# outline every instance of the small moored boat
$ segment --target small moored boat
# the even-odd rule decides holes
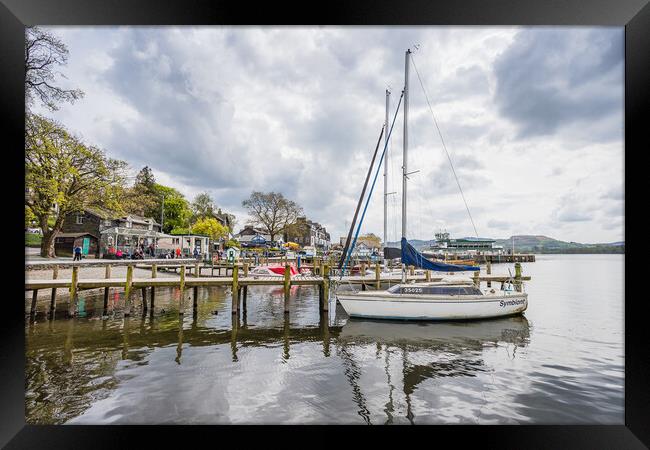
[[[410,284],[398,284],[384,291],[365,291],[337,292],[337,298],[349,316],[365,318],[415,320],[464,320],[490,318],[520,314],[527,309],[527,293],[515,290],[512,284],[506,285],[503,290],[493,288],[479,289],[469,279],[460,281],[448,279],[441,282]]]

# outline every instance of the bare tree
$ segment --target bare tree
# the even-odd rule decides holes
[[[297,218],[302,215],[303,209],[293,201],[287,199],[280,193],[271,192],[266,193],[254,191],[248,199],[242,202],[242,206],[247,209],[251,217],[250,224],[258,226],[263,229],[269,234],[272,241],[274,241],[276,236],[284,231],[287,226],[296,222]]]
[[[25,82],[26,104],[28,110],[37,98],[50,110],[58,110],[57,103],[62,101],[71,102],[83,97],[84,93],[78,89],[65,89],[55,85],[55,78],[59,76],[66,78],[55,67],[67,64],[68,50],[65,44],[57,37],[37,27],[27,27],[25,45]]]

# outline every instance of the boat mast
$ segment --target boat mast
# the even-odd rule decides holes
[[[407,165],[408,157],[407,159],[408,147],[408,107],[409,93],[408,89],[409,85],[409,75],[410,49],[407,49],[405,56],[405,73],[404,96],[404,109],[403,152],[403,177],[402,200],[402,238],[406,238],[407,228]]]
[[[403,176],[402,199],[402,239],[406,239],[407,225],[407,204],[406,200],[407,196],[407,170],[408,134],[408,98],[409,76],[410,49],[407,49],[405,56],[405,81],[403,94],[404,98],[403,150]],[[404,263],[402,261],[402,283],[406,283],[406,268]]]
[[[387,247],[387,202],[388,188],[387,184],[388,156],[388,143],[389,115],[390,95],[391,93],[389,89],[386,89],[386,100],[385,123],[385,129],[387,130],[385,134],[385,143],[386,153],[384,157],[384,212],[383,233],[383,237],[384,247]],[[384,263],[386,263],[386,258],[384,258]]]

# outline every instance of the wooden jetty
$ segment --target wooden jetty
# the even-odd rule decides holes
[[[150,305],[153,311],[156,287],[178,287],[182,293],[189,289],[193,289],[193,309],[197,309],[198,289],[223,286],[232,288],[232,313],[237,315],[241,302],[245,310],[248,286],[284,286],[284,313],[289,312],[291,286],[313,286],[319,289],[319,309],[327,312],[331,281],[336,280],[339,284],[360,285],[362,290],[370,289],[381,289],[382,284],[396,284],[402,281],[401,274],[382,273],[380,264],[376,264],[373,276],[366,275],[364,266],[361,275],[348,275],[341,277],[330,276],[330,266],[325,264],[320,267],[321,275],[291,277],[290,264],[285,264],[284,277],[274,277],[250,276],[248,263],[232,264],[232,276],[201,276],[201,269],[212,269],[194,260],[187,260],[194,265],[180,264],[179,278],[157,278],[158,266],[175,267],[173,260],[121,261],[100,261],[105,268],[105,278],[79,279],[79,269],[90,265],[82,262],[49,262],[53,269],[53,278],[49,280],[40,279],[26,280],[25,291],[32,291],[30,315],[35,315],[38,291],[44,289],[51,289],[50,312],[55,310],[58,289],[67,289],[71,297],[69,315],[74,316],[76,312],[77,294],[81,290],[104,288],[104,310],[108,305],[109,289],[114,288],[123,289],[126,299],[125,316],[130,315],[134,289],[141,289],[143,313],[147,310],[147,289],[150,290]],[[491,274],[491,264],[488,262],[487,273],[482,275],[476,270],[473,278],[475,285],[479,286],[481,282],[487,282],[489,287],[493,281],[504,283],[514,279],[515,286],[520,286],[521,282],[531,278],[521,275],[521,266],[517,263],[515,267],[515,276]],[[407,282],[426,282],[442,280],[443,276],[434,276],[430,270],[418,274],[411,265],[406,275]],[[135,266],[151,268],[151,276],[146,278],[133,278],[133,270]],[[112,266],[127,266],[126,278],[113,278],[111,272]],[[57,276],[59,267],[72,267],[71,279],[62,279]],[[188,271],[194,267],[194,277],[188,277]],[[183,314],[183,302],[178,313]],[[184,302],[184,294],[180,300]]]

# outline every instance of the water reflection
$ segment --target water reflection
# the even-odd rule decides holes
[[[375,354],[378,359],[383,353],[384,371],[389,389],[388,400],[384,409],[387,418],[385,423],[393,423],[394,401],[394,392],[398,387],[404,393],[406,405],[406,419],[413,425],[415,416],[412,410],[411,397],[419,385],[425,381],[443,377],[474,377],[477,373],[489,371],[481,357],[482,348],[499,345],[499,343],[512,344],[514,348],[527,346],[530,338],[530,324],[524,316],[511,317],[484,321],[452,322],[423,322],[381,321],[350,319],[342,328],[338,338],[338,352],[345,362],[345,372],[352,389],[354,399],[358,407],[358,413],[367,423],[371,423],[368,409],[360,384],[363,365],[355,361],[353,349],[360,346],[375,344]],[[391,377],[390,363],[391,357],[399,354],[401,361],[401,386],[395,386],[395,381]],[[411,362],[409,356],[414,353],[425,356],[426,361]]]
[[[26,322],[26,417],[29,423],[407,423],[623,423],[623,358],[622,333],[613,317],[622,317],[622,309],[599,283],[581,300],[571,296],[573,285],[552,292],[552,296],[533,289],[553,285],[538,272],[539,282],[530,289],[531,305],[525,316],[475,322],[422,323],[352,320],[331,300],[329,315],[318,312],[318,290],[308,286],[296,286],[292,292],[289,315],[285,314],[283,289],[250,286],[246,306],[233,316],[229,289],[200,289],[196,310],[186,301],[185,314],[179,316],[180,296],[178,289],[156,289],[155,306],[140,316],[141,291],[134,292],[134,311],[130,317],[123,317],[124,296],[113,290],[105,309],[103,293],[83,293],[77,306],[86,316],[67,319],[65,297],[61,295],[56,319],[48,322],[49,298],[41,303],[34,322]],[[545,268],[541,260],[534,268]]]

